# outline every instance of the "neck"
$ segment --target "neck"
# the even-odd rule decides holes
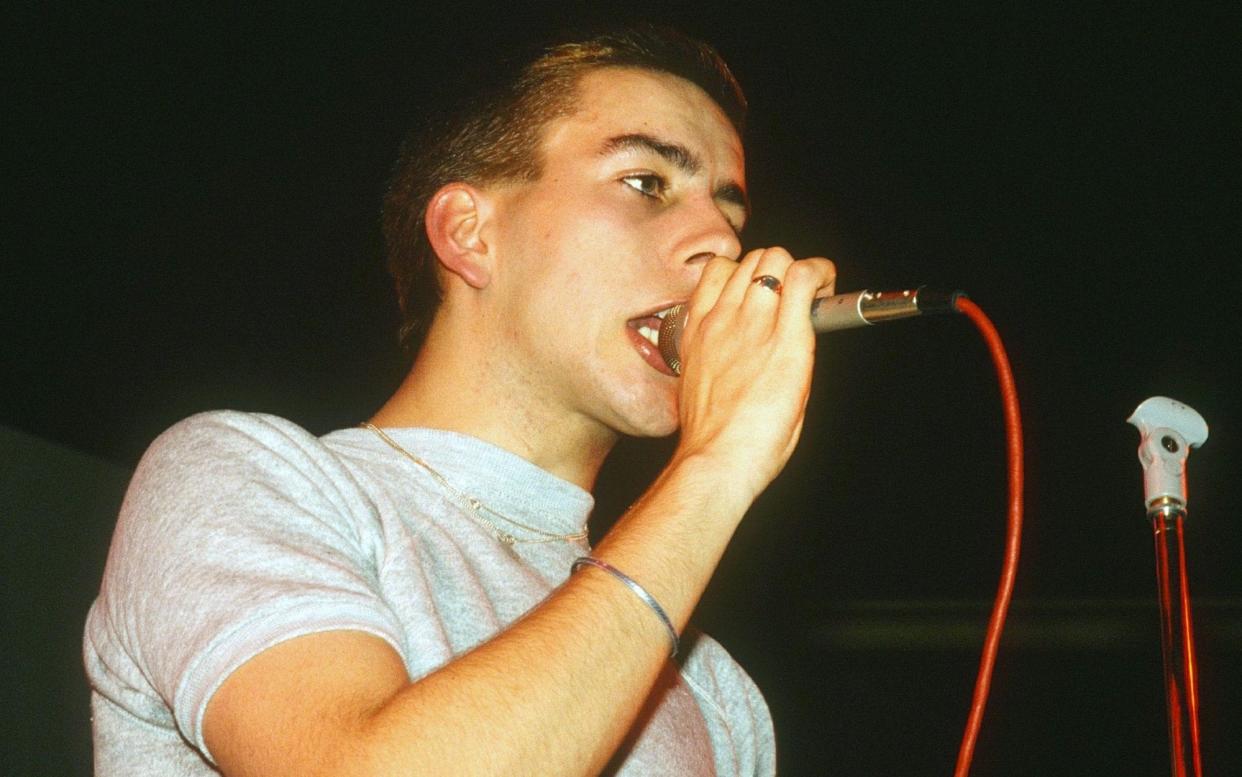
[[[460,348],[460,343],[485,343],[492,340],[481,333],[460,333],[438,316],[409,373],[397,390],[369,421],[381,427],[422,427],[457,432],[488,442],[522,457],[549,472],[590,492],[602,463],[617,440],[617,434],[596,421],[559,408],[526,382],[512,375],[505,360],[474,348]]]

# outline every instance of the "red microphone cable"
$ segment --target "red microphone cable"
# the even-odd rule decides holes
[[[970,712],[959,752],[955,777],[964,777],[968,774],[986,703],[1002,631],[1012,596],[1019,554],[1023,506],[1023,454],[1021,424],[1016,390],[1007,355],[997,330],[981,309],[960,292],[942,292],[920,287],[915,290],[855,292],[818,299],[810,312],[816,332],[827,332],[911,316],[957,311],[971,319],[986,342],[998,376],[1005,419],[1009,481],[1007,534],[1000,582],[987,630]],[[680,375],[680,335],[685,322],[684,307],[678,306],[669,311],[662,322],[659,338],[661,353],[671,370]]]
[[[970,711],[959,751],[954,777],[964,777],[968,775],[986,704],[1000,640],[1012,595],[1018,562],[1023,511],[1023,449],[1021,423],[1016,388],[1007,355],[997,329],[979,307],[963,295],[958,295],[953,303],[957,310],[971,319],[986,342],[996,371],[1002,399],[1006,433],[1007,465],[1009,478],[1008,499],[1008,516],[1004,555],[999,585],[987,629]]]

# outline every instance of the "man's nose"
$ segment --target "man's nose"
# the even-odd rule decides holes
[[[702,271],[702,266],[713,257],[718,255],[736,259],[740,256],[741,250],[740,240],[732,224],[724,215],[715,203],[711,202],[696,211],[692,227],[688,231],[683,245],[678,253],[685,265],[692,266],[697,274]]]

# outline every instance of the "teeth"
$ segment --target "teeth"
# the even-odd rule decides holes
[[[658,347],[658,342],[659,334],[657,330],[647,326],[639,326],[637,329],[638,333],[641,335],[654,345]]]

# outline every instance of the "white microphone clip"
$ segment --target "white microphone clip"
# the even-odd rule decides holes
[[[1185,469],[1190,447],[1200,447],[1208,439],[1208,426],[1200,414],[1183,403],[1165,397],[1155,396],[1140,403],[1127,422],[1137,427],[1141,436],[1138,455],[1144,471],[1145,503],[1149,511],[1158,507],[1157,503],[1175,502],[1184,509],[1187,499]]]

